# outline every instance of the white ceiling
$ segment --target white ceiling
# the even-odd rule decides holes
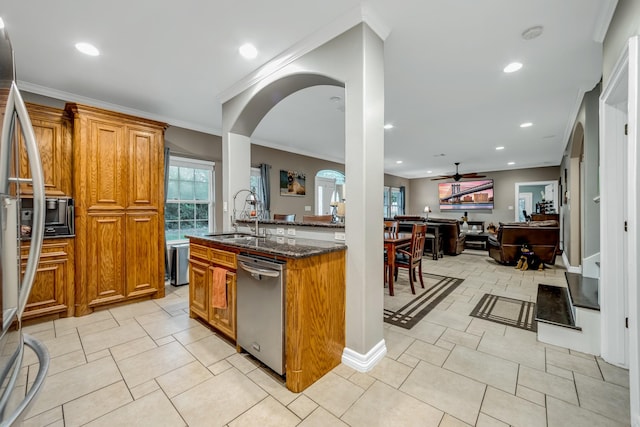
[[[396,127],[385,132],[385,172],[410,179],[455,172],[453,162],[461,162],[460,173],[559,165],[584,92],[592,89],[600,79],[602,68],[602,41],[618,0],[371,0],[365,3],[357,0],[238,0],[234,1],[174,0],[112,0],[105,2],[78,0],[3,1],[0,12],[13,43],[19,84],[25,90],[70,101],[82,102],[157,119],[173,125],[221,135],[221,96],[265,63],[300,42],[314,37],[362,9],[390,31],[385,43],[385,120]],[[322,85],[295,93],[276,106],[259,125],[252,138],[256,143],[341,162],[344,158],[344,114],[333,96],[343,96],[342,89]],[[77,41],[92,42],[103,53],[98,57],[86,57],[73,48]],[[244,60],[236,50],[244,42],[252,42],[260,50],[256,60]],[[541,37],[525,41],[520,33],[536,24],[545,27]],[[516,60],[525,64],[520,72],[503,74],[502,67]],[[521,130],[519,123],[531,121],[534,126]]]

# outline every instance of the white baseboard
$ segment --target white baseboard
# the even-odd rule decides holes
[[[566,251],[562,251],[562,256],[563,262],[568,272],[580,274],[582,273],[582,270],[580,266],[575,267],[570,265],[570,263],[566,255]]]
[[[342,358],[342,363],[360,372],[368,372],[386,355],[387,351],[384,339],[383,339],[364,355],[346,347],[344,348]]]

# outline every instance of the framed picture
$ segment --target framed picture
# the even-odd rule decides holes
[[[280,170],[280,195],[287,196],[304,196],[306,193],[306,183],[305,185],[306,178],[304,173],[295,171]]]

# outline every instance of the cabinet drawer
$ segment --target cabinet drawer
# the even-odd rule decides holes
[[[199,258],[203,260],[209,260],[209,248],[206,247],[201,245],[195,244],[191,243],[193,244],[190,244],[190,252],[189,254],[190,258]]]
[[[229,252],[216,249],[212,248],[209,248],[210,254],[210,258],[214,263],[222,266],[229,267],[235,270],[236,268],[236,254]]]

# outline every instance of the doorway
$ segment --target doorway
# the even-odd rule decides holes
[[[518,208],[515,213],[515,221],[526,221],[522,211],[526,210],[528,216],[532,213],[536,213],[536,205],[539,209],[543,202],[546,213],[558,213],[558,185],[557,181],[534,181],[532,182],[515,182],[515,206]]]

